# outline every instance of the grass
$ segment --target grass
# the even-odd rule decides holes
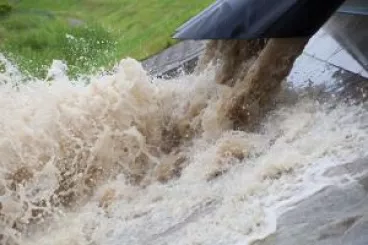
[[[140,61],[175,43],[171,36],[176,28],[214,1],[212,0],[188,0],[184,1],[160,0],[30,0],[9,1],[13,8],[10,14],[0,18],[0,52],[5,53],[20,66],[22,70],[38,76],[44,76],[47,68],[53,59],[66,60],[72,74],[80,72],[90,72],[99,67],[104,66],[108,67],[124,57],[132,57]]]

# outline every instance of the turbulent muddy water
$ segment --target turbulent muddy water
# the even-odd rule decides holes
[[[202,72],[166,81],[150,78],[137,61],[130,59],[123,59],[113,73],[93,77],[89,86],[82,81],[69,81],[63,72],[64,67],[56,62],[50,70],[48,81],[33,80],[25,81],[14,65],[1,57],[6,69],[0,76],[0,199],[0,244],[90,245],[105,244],[245,244],[268,235],[276,229],[276,217],[295,201],[318,190],[331,181],[322,177],[323,171],[330,166],[340,164],[365,156],[368,142],[367,112],[361,102],[353,105],[331,102],[321,103],[307,95],[298,96],[299,91],[283,88],[280,93],[273,92],[279,103],[257,123],[257,130],[248,131],[236,124],[224,106],[239,88],[236,83],[220,82],[214,66]],[[269,66],[270,74],[275,67]]]

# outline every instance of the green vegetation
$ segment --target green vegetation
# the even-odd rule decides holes
[[[52,59],[61,59],[67,62],[72,74],[83,72],[90,72],[101,66],[108,66],[125,57],[132,57],[139,60],[144,59],[175,43],[171,36],[176,28],[207,6],[212,0],[188,0],[184,1],[162,0],[32,0],[10,0],[2,4],[4,0],[0,0],[0,6],[9,6],[10,8],[0,19],[0,52],[4,53],[18,64],[22,70],[27,71],[34,75],[44,76],[46,68],[51,64]]]
[[[12,6],[10,4],[6,3],[1,3],[0,1],[0,17],[2,17],[8,15],[12,10]]]

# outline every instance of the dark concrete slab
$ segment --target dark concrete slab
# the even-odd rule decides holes
[[[264,239],[253,243],[252,245],[333,245],[364,245],[368,244],[368,191],[366,184],[368,178],[367,165],[367,159],[361,159],[357,161],[345,164],[341,166],[329,169],[326,174],[340,175],[347,174],[356,180],[352,183],[344,186],[327,186],[311,196],[295,204],[294,207],[279,217],[277,221],[278,227],[276,232]]]
[[[188,41],[183,41],[146,60],[142,62],[143,67],[148,71],[150,75],[159,76],[174,70],[191,62],[198,59],[198,56],[201,54],[205,47],[205,41],[194,41],[190,40]]]

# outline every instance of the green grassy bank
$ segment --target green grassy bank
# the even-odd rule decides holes
[[[144,59],[175,43],[171,36],[176,28],[214,1],[212,0],[188,0],[182,1],[162,0],[32,0],[0,0],[0,5],[11,5],[11,10],[0,11],[0,52],[4,53],[17,63],[23,71],[28,71],[33,75],[44,76],[45,71],[53,59],[65,60],[69,65],[71,73],[90,72],[99,67],[111,65],[122,58],[129,56],[139,60]]]

